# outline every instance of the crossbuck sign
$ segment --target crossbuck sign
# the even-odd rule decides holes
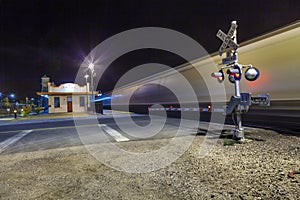
[[[237,27],[237,25],[236,23],[232,23],[227,35],[221,30],[220,29],[217,33],[217,37],[221,39],[223,42],[219,49],[219,55],[221,56],[226,48],[228,47],[232,50],[236,50],[239,46],[233,39],[235,38],[233,37]]]

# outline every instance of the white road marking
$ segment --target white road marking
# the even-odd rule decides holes
[[[31,132],[33,131],[31,130],[27,130],[23,131],[6,140],[0,143],[0,153],[1,153],[6,150],[9,146],[16,142]]]
[[[6,121],[13,120],[15,118],[0,118],[1,121]]]
[[[99,127],[102,127],[103,130],[111,136],[118,142],[130,141],[129,140],[129,139],[121,134],[117,131],[104,124],[98,124]]]

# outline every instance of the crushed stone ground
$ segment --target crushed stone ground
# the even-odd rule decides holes
[[[147,173],[128,173],[114,170],[98,161],[82,146],[12,154],[0,155],[0,199],[7,199],[250,199],[300,199],[300,174],[296,174],[294,178],[290,178],[286,175],[293,170],[300,170],[300,137],[280,134],[269,130],[254,129],[247,131],[246,136],[254,141],[247,143],[224,146],[224,139],[219,139],[217,144],[209,155],[203,158],[199,158],[198,152],[204,136],[197,136],[191,146],[180,158],[170,165],[159,170]],[[158,148],[163,144],[167,143],[169,139],[157,140],[133,141],[117,144],[121,147],[136,152]]]

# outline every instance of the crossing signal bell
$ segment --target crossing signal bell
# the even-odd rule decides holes
[[[245,78],[249,81],[254,81],[259,77],[260,73],[258,69],[254,67],[251,67],[247,69],[245,73]]]

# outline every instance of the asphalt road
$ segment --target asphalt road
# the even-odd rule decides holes
[[[159,118],[152,119],[156,124],[149,124],[150,120],[149,116],[136,114],[130,115],[125,113],[115,116],[119,119],[118,126],[110,114],[104,116],[98,115],[92,119],[88,117],[77,119],[75,121],[71,118],[59,119],[49,119],[37,120],[19,121],[15,123],[0,124],[0,154],[9,154],[13,153],[35,151],[83,145],[83,137],[88,138],[88,143],[84,139],[84,144],[111,142],[123,142],[135,140],[147,140],[165,138],[171,138],[176,136],[178,129],[180,120],[175,118],[168,118],[166,123]],[[180,132],[178,136],[194,135],[199,132],[196,125],[188,121],[188,122],[181,127]],[[204,122],[200,124],[200,130],[207,129],[208,123]],[[129,121],[132,120],[136,124],[142,127],[136,129]],[[125,128],[127,132],[120,130]],[[92,137],[91,140],[87,137]]]
[[[159,118],[154,119],[155,124],[149,124],[150,120],[149,116],[143,115],[123,113],[119,113],[115,116],[119,124],[113,119],[111,113],[106,113],[106,115],[101,115],[90,117],[75,118],[69,117],[68,118],[31,120],[18,121],[14,123],[0,123],[0,154],[5,154],[43,150],[83,145],[83,144],[92,144],[110,142],[123,142],[135,140],[148,140],[164,138],[171,138],[176,136],[179,127],[180,119],[176,118],[168,118],[166,122]],[[273,115],[257,115],[254,113],[250,113],[244,116],[244,126],[267,128],[278,130],[282,133],[290,133],[292,128],[297,134],[300,126],[297,115],[291,119],[286,116],[276,116],[276,121]],[[189,123],[181,125],[180,136],[200,134],[205,135],[208,124],[207,122],[201,122],[199,128],[194,124]],[[233,126],[226,125],[224,129],[229,133]],[[130,123],[131,119],[141,128],[136,128]],[[220,133],[219,127],[215,130]]]
[[[63,147],[80,145],[81,143],[77,135],[76,130],[74,126],[74,122],[67,120],[69,121],[53,122],[48,122],[28,123],[24,124],[14,125],[1,126],[0,141],[2,145],[0,145],[0,153],[2,150],[2,154],[8,153],[12,153],[32,151],[47,149]],[[7,146],[2,144],[13,138],[17,140]],[[27,131],[31,131],[27,134],[23,135],[21,134]]]

